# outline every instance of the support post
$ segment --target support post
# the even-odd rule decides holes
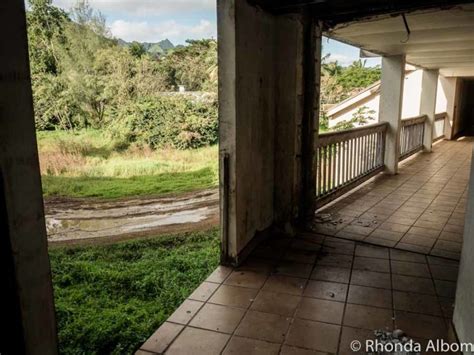
[[[462,246],[461,257],[457,282],[454,313],[453,316],[453,322],[455,330],[460,342],[465,344],[474,343],[474,332],[472,331],[474,327],[474,260],[472,256],[474,254],[474,160],[471,159],[471,164],[468,195],[463,234],[464,242]],[[472,156],[474,158],[474,152]]]
[[[382,62],[382,70],[381,89],[379,113],[379,122],[388,122],[389,126],[387,131],[386,138],[385,155],[384,160],[387,174],[397,174],[398,168],[400,140],[401,118],[404,82],[405,78],[405,55],[391,56],[383,57]]]
[[[304,56],[303,60],[304,86],[304,98],[303,115],[301,133],[301,180],[302,178],[300,201],[300,221],[303,223],[313,218],[316,207],[316,163],[315,154],[319,130],[319,111],[321,60],[321,43],[322,37],[320,24],[315,20],[313,16],[309,15],[305,20],[304,39]]]
[[[424,132],[423,143],[424,151],[431,152],[432,148],[433,138],[433,134],[435,122],[436,98],[437,94],[438,78],[438,70],[423,70],[422,76],[421,93],[420,111],[420,115],[426,115],[427,117],[424,128]]]
[[[24,1],[7,1],[2,2],[0,9],[0,31],[5,34],[0,40],[0,119],[0,277],[2,284],[0,295],[0,312],[4,329],[0,338],[0,354],[49,354],[53,355],[58,353],[56,327],[51,276],[47,247],[47,241],[35,128],[30,74]]]
[[[276,226],[291,229],[293,222],[299,217],[300,203],[302,159],[310,169],[314,169],[314,120],[317,115],[311,114],[316,107],[313,100],[307,102],[308,109],[304,111],[305,93],[303,86],[303,39],[304,21],[301,14],[277,15],[268,12],[246,0],[217,0],[218,17],[219,110],[220,178],[220,197],[222,252],[222,263],[237,265],[243,261],[260,241],[273,235],[268,232]],[[302,129],[306,134],[304,159],[301,158]],[[315,90],[312,86],[307,96],[313,98]],[[309,52],[313,51],[318,42],[314,41]],[[307,195],[310,200],[314,203],[314,195]],[[308,118],[303,129],[302,118]],[[309,185],[316,183],[308,177]],[[308,63],[309,68],[317,64]]]

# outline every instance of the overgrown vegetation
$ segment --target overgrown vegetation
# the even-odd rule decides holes
[[[321,81],[321,104],[320,129],[322,132],[329,130],[329,124],[326,112],[327,107],[337,104],[353,95],[359,91],[373,84],[381,78],[381,69],[379,66],[373,67],[366,67],[366,62],[361,60],[356,61],[346,67],[339,65],[337,61],[330,61],[330,55],[326,55],[323,59]],[[374,118],[373,115],[375,113],[362,106],[353,116],[349,121],[341,122],[332,128],[332,130],[337,130],[353,128],[365,124]]]
[[[342,101],[379,80],[381,76],[381,69],[379,66],[371,67],[366,67],[366,62],[361,60],[354,61],[352,64],[346,67],[341,66],[337,61],[330,61],[330,53],[323,58],[321,78],[321,102],[323,105],[332,104],[336,104]]]
[[[157,329],[178,306],[213,270],[218,265],[219,243],[216,229],[206,232],[190,233],[111,245],[68,249],[70,248],[52,249],[50,253],[59,333],[60,350],[61,354],[131,354]]]
[[[366,125],[370,123],[374,123],[376,118],[374,117],[375,111],[370,109],[366,106],[361,106],[357,111],[353,113],[351,119],[347,121],[342,121],[336,124],[333,129],[337,131],[340,130],[345,130],[354,128],[360,126]]]
[[[90,130],[38,132],[38,140],[44,196],[115,198],[142,195],[157,195],[169,193],[177,193],[216,186],[218,179],[217,171],[218,159],[218,151],[215,145],[192,150],[160,149],[151,149],[148,145],[133,144],[128,147],[123,147],[120,140],[108,137],[102,131]]]
[[[71,130],[87,128],[101,129],[122,139],[122,145],[137,142],[148,144],[153,148],[166,146],[181,149],[194,148],[217,143],[217,104],[215,95],[210,95],[204,100],[182,96],[169,97],[162,92],[174,91],[180,85],[184,85],[188,90],[216,92],[217,82],[217,56],[215,40],[188,41],[188,45],[169,50],[165,56],[159,58],[141,50],[141,46],[133,45],[124,48],[110,34],[101,15],[90,8],[85,0],[79,1],[69,14],[52,5],[52,0],[29,0],[30,8],[27,15],[33,90],[37,130]],[[149,134],[145,136],[136,132]]]

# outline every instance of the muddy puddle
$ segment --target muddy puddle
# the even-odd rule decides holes
[[[175,197],[169,197],[149,199],[130,199],[117,201],[97,202],[90,203],[85,200],[80,201],[54,200],[46,202],[46,222],[49,242],[62,242],[109,238],[122,236],[151,235],[161,232],[171,233],[177,231],[199,229],[200,226],[217,224],[219,210],[218,205],[218,190],[207,190]]]

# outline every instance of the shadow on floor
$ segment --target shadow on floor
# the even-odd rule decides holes
[[[452,315],[458,266],[456,261],[326,236],[310,234],[301,234],[294,238],[276,237],[258,247],[243,266],[235,269],[220,266],[203,282],[142,347],[138,354],[303,354],[355,354],[350,349],[350,343],[355,340],[363,342],[367,339],[373,339],[375,330],[391,331],[399,328],[415,341],[425,344],[431,339],[447,339]]]

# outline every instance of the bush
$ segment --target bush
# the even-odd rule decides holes
[[[175,96],[161,96],[140,99],[135,102],[131,102],[119,108],[115,119],[110,122],[110,128],[113,135],[128,143],[140,143],[148,145],[153,148],[165,148],[169,147],[179,149],[197,148],[218,143],[218,129],[217,106],[216,100],[205,101],[191,100],[187,97]]]

